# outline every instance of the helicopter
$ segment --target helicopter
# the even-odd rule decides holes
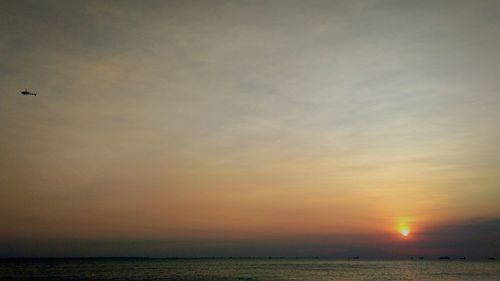
[[[33,93],[29,91],[26,89],[22,91],[21,90],[21,94],[26,95],[24,96],[29,95],[31,95],[36,96],[37,94],[38,93]]]

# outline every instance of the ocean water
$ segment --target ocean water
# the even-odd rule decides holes
[[[67,280],[132,280],[219,281],[227,281],[231,280],[244,281],[309,280],[314,281],[341,280],[500,280],[500,261],[438,260],[376,261],[352,260],[302,259],[21,259],[11,259],[9,260],[0,260],[0,280]]]

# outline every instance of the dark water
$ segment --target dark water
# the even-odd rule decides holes
[[[174,280],[178,281],[191,280],[224,281],[235,280],[244,281],[260,280],[264,281],[287,280],[426,280],[500,280],[500,262],[492,261],[394,261],[365,261],[361,260],[349,261],[313,259],[198,259],[189,260],[183,259],[178,260],[164,259],[33,259],[29,260],[0,260],[0,280]]]

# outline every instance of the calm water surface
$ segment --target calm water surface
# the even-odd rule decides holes
[[[329,260],[268,259],[195,259],[191,260],[149,259],[34,259],[30,260],[0,260],[0,280],[135,280],[218,281],[241,280],[249,281],[256,280],[268,281],[283,280],[309,280],[313,281],[334,280],[500,280],[500,262],[494,261],[367,261],[360,260],[352,261]]]

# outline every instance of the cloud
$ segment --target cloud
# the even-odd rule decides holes
[[[135,256],[158,257],[310,257],[347,258],[358,256],[365,258],[405,258],[422,256],[428,259],[435,259],[441,256],[450,256],[455,259],[464,256],[470,259],[484,259],[500,255],[500,239],[499,241],[500,220],[495,219],[486,221],[472,222],[465,222],[453,225],[438,227],[428,230],[411,234],[408,239],[403,239],[397,234],[347,234],[288,236],[278,236],[272,239],[220,239],[222,235],[216,235],[211,239],[200,239],[142,240],[138,239],[84,240],[1,240],[2,250],[0,255],[5,257],[20,256],[45,256],[49,257],[66,256]],[[191,229],[195,232],[202,231],[202,229]]]

